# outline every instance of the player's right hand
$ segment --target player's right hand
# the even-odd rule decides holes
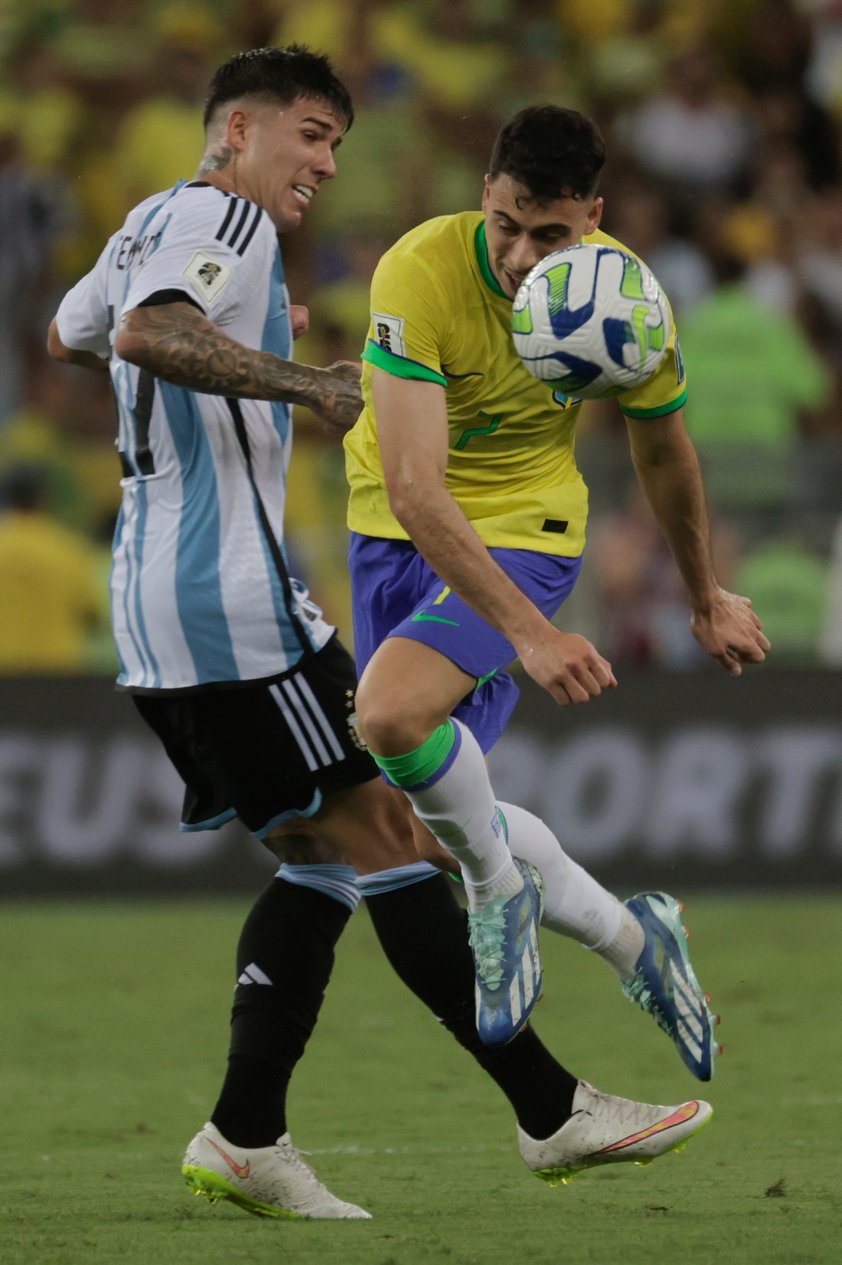
[[[743,665],[762,663],[771,649],[771,643],[764,633],[761,621],[752,609],[752,604],[749,598],[717,588],[713,599],[703,611],[693,610],[690,627],[699,644],[733,677],[740,677]]]
[[[617,681],[611,666],[587,639],[577,634],[567,633],[550,626],[550,631],[520,650],[519,656],[525,670],[540,685],[547,690],[559,705],[578,704],[600,696],[603,689],[616,687]]]

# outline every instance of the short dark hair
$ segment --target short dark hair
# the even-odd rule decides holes
[[[490,164],[491,179],[503,174],[527,188],[532,196],[540,201],[550,201],[563,197],[585,199],[594,195],[605,159],[605,143],[597,126],[588,118],[577,111],[553,105],[529,106],[516,114],[503,128],[495,141]]]
[[[346,132],[353,122],[354,112],[350,94],[335,74],[330,59],[326,55],[314,53],[303,44],[292,44],[287,47],[261,48],[239,53],[217,69],[210,83],[205,103],[203,121],[206,128],[218,106],[245,96],[259,97],[287,104],[301,97],[322,99],[346,120]]]

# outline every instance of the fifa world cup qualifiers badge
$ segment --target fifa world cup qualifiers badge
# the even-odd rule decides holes
[[[404,328],[405,323],[404,318],[397,317],[379,313],[373,313],[372,317],[375,340],[380,347],[398,356],[405,357]]]
[[[199,294],[206,305],[212,306],[219,297],[233,275],[232,270],[227,264],[212,258],[203,251],[196,251],[182,273],[191,284],[191,288]]]

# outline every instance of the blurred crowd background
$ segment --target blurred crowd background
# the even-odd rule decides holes
[[[842,0],[439,0],[192,0],[184,4],[145,0],[4,0],[0,22],[0,673],[114,672],[107,616],[109,545],[120,494],[110,389],[100,376],[49,362],[44,349],[47,326],[63,293],[89,267],[134,202],[195,173],[202,150],[201,105],[214,66],[240,49],[299,40],[329,54],[354,95],[357,119],[339,154],[339,174],[283,246],[292,300],[310,306],[312,327],[296,354],[314,363],[358,358],[367,331],[369,278],[379,256],[401,233],[428,216],[477,207],[493,135],[515,108],[548,100],[582,109],[598,120],[609,144],[603,227],[646,258],[673,301],[688,373],[687,420],[705,470],[718,575],[723,585],[751,595],[775,645],[774,663],[809,667],[842,665]],[[633,479],[623,424],[615,405],[586,405],[577,452],[592,491],[588,562],[563,622],[590,636],[616,667],[697,668],[701,663],[678,578]],[[345,487],[341,447],[300,410],[291,478],[289,543],[293,564],[332,619],[350,632],[344,529]]]

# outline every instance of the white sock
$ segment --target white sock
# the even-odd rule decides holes
[[[499,806],[507,823],[509,848],[514,856],[529,862],[539,870],[544,881],[544,907],[542,926],[569,937],[603,957],[625,979],[634,976],[635,965],[643,947],[643,933],[639,922],[614,895],[609,892],[565,853],[556,837],[543,821],[519,806],[501,802]]]
[[[445,773],[430,785],[405,791],[417,817],[458,861],[465,884],[469,906],[473,909],[498,894],[512,895],[522,889],[523,881],[513,862],[506,840],[481,748],[469,730],[458,721],[453,720],[461,746]]]

